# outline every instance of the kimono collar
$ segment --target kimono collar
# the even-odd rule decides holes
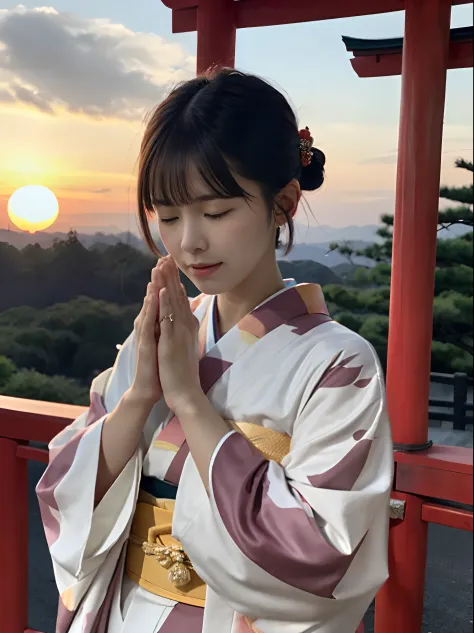
[[[320,285],[309,283],[296,284],[293,280],[285,280],[285,288],[279,291],[254,308],[251,312],[246,315],[228,332],[222,338],[226,337],[230,332],[237,328],[243,336],[247,335],[258,340],[277,327],[284,324],[309,315],[321,315],[330,321],[328,311]],[[196,315],[200,321],[199,338],[199,345],[200,357],[204,356],[212,344],[209,337],[212,326],[212,308],[215,300],[213,296],[201,295],[194,300],[196,307]]]

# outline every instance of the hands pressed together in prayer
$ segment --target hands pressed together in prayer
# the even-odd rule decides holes
[[[168,407],[176,414],[182,407],[186,407],[204,397],[199,378],[198,333],[199,326],[198,321],[192,313],[184,287],[180,282],[178,269],[173,259],[168,256],[160,259],[152,272],[151,281],[148,285],[145,299],[140,313],[135,321],[135,328],[137,339],[137,360],[136,373],[132,389],[139,397],[153,404],[163,397]]]
[[[199,373],[198,333],[199,325],[191,310],[184,288],[180,281],[177,267],[172,257],[168,256],[159,260],[152,272],[152,281],[148,284],[147,292],[141,312],[135,321],[135,330],[137,338],[137,361],[135,378],[130,390],[138,401],[150,408],[163,397],[168,407],[178,418],[185,433],[187,442],[205,487],[208,491],[208,477],[210,461],[215,450],[224,436],[232,430],[232,426],[220,416],[201,388]]]

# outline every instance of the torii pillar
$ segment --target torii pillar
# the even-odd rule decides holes
[[[236,4],[235,0],[199,0],[197,12],[197,74],[203,73],[212,66],[221,66],[234,67],[235,61],[236,27]]]
[[[442,139],[447,69],[449,58],[451,0],[406,0],[405,35],[403,48],[402,95],[392,261],[390,323],[388,350],[387,395],[395,442],[422,445],[428,440],[428,412],[433,315],[434,278],[435,274]],[[426,562],[428,523],[421,520],[422,499],[405,494],[405,520],[391,530],[390,549],[390,578],[378,594],[376,604],[376,630],[385,633],[417,633],[422,630],[424,581]]]

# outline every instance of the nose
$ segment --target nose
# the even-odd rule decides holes
[[[201,221],[200,223],[197,218],[195,219],[184,220],[182,224],[183,230],[181,241],[181,246],[182,250],[193,255],[196,251],[206,251],[208,247],[207,238],[203,229]]]

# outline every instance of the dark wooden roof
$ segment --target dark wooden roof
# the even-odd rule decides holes
[[[342,38],[348,52],[352,52],[356,56],[363,55],[386,54],[392,54],[401,52],[403,47],[403,38],[373,39],[363,39],[343,36]],[[474,30],[473,26],[464,27],[451,29],[451,42],[465,42],[473,40]]]

